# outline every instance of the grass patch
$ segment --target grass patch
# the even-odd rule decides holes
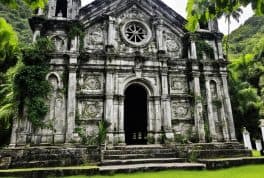
[[[107,177],[114,178],[195,178],[247,178],[264,178],[264,165],[251,165],[249,166],[245,166],[233,168],[218,170],[213,170],[207,171],[209,170],[199,171],[192,171],[176,170],[156,172],[144,173],[119,174],[104,176],[98,175],[100,176],[75,176],[63,177],[66,178],[109,178]]]
[[[260,151],[254,150],[252,150],[252,156],[255,157],[261,157],[261,155]]]

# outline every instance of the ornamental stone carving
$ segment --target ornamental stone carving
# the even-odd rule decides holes
[[[148,18],[147,13],[146,15],[143,11],[139,10],[135,5],[133,6],[131,6],[133,7],[127,10],[127,11],[122,14],[121,14],[119,18],[123,20],[126,19],[146,19],[147,16]]]
[[[61,51],[67,50],[66,49],[66,44],[64,40],[60,37],[59,36],[56,36],[52,37],[52,39],[53,43],[54,41],[55,49],[60,52]]]
[[[166,28],[165,29],[163,33],[163,38],[165,47],[167,51],[171,56],[176,57],[180,57],[181,53],[181,43],[178,36],[175,35],[170,29]]]
[[[81,101],[78,106],[80,115],[80,120],[96,120],[101,119],[102,115],[102,103],[98,101]]]
[[[84,44],[85,48],[92,49],[102,49],[104,44],[104,36],[103,25],[99,24],[98,24],[94,26],[89,28],[87,33],[85,37]]]
[[[95,93],[102,92],[103,90],[103,78],[102,74],[86,73],[81,73],[80,78],[78,82],[79,89],[84,93],[88,92],[89,93]]]
[[[125,22],[121,27],[121,33],[124,40],[129,44],[135,47],[143,46],[149,43],[150,40],[152,36],[152,33],[148,25],[144,22],[139,20],[133,19]]]
[[[175,120],[189,120],[191,119],[190,110],[190,105],[188,101],[186,100],[181,100],[177,101],[172,101],[172,119]]]
[[[178,93],[186,93],[187,91],[187,83],[186,78],[172,77],[171,78],[170,82],[171,88],[171,93],[177,94]]]
[[[91,90],[100,90],[101,88],[101,83],[99,77],[89,77],[85,79],[84,84],[84,89]]]

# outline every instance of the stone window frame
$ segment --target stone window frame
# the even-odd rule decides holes
[[[148,24],[143,21],[135,19],[131,19],[129,20],[128,20],[124,23],[122,24],[120,29],[121,33],[121,35],[123,39],[125,42],[133,47],[141,47],[146,45],[151,41],[152,37],[152,32]],[[127,39],[125,32],[126,32],[126,28],[128,24],[132,24],[130,23],[136,23],[141,25],[147,32],[147,37],[140,42],[136,42],[136,43],[131,41]]]

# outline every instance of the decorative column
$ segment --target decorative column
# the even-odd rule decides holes
[[[189,58],[195,60],[197,60],[197,53],[195,41],[195,36],[196,35],[192,34],[190,36],[190,49]]]
[[[200,72],[193,72],[194,92],[195,102],[194,113],[195,125],[199,138],[199,142],[205,142],[205,130],[204,126],[203,109],[201,97],[200,84],[199,78],[200,76]]]
[[[264,142],[264,119],[261,119],[260,122],[260,126],[259,126],[261,130],[263,142]]]
[[[108,137],[108,141],[110,144],[113,143],[114,139],[113,137],[114,125],[113,114],[114,98],[113,91],[114,93],[114,88],[113,83],[114,85],[113,76],[113,71],[110,71],[110,69],[105,69],[107,70],[106,75],[106,88],[105,86],[106,94],[105,99],[104,116],[104,120],[110,123],[111,124],[108,130],[107,137]]]
[[[114,47],[115,35],[115,26],[114,28],[115,23],[115,19],[113,17],[109,16],[108,32],[107,46],[108,45],[110,47]]]
[[[67,109],[67,124],[66,139],[66,143],[68,143],[73,139],[73,135],[75,127],[76,108],[76,98],[77,80],[76,76],[77,64],[77,54],[71,54],[69,60],[69,73],[68,86],[68,90]]]
[[[125,143],[125,138],[124,123],[124,98],[125,100],[124,96],[119,96],[119,108],[118,106],[119,110],[119,115],[118,113],[119,123],[118,121],[119,125],[119,130],[118,128],[119,134],[119,140],[121,143]]]
[[[155,143],[158,143],[159,135],[160,137],[161,127],[161,110],[160,97],[156,96],[153,97],[154,101],[155,117],[155,133],[156,131],[155,138]]]
[[[9,147],[12,148],[14,148],[16,146],[17,136],[18,123],[18,119],[16,118],[13,119],[12,131],[10,141]]]
[[[55,17],[56,5],[56,1],[54,0],[49,0],[48,3],[49,8],[48,13],[48,18],[50,18]]]
[[[233,117],[231,105],[229,94],[228,88],[227,77],[227,73],[225,73],[221,72],[221,76],[223,84],[224,101],[225,110],[227,118],[228,125],[229,129],[230,137],[231,141],[237,141],[235,131],[235,129]]]
[[[256,139],[258,140],[255,140],[256,150],[258,151],[262,151],[262,143],[260,139]]]
[[[242,135],[243,133],[243,139],[245,148],[250,149],[248,150],[252,150],[252,146],[250,138],[250,134],[244,126],[243,130]]]
[[[157,43],[158,51],[165,51],[163,36],[163,23],[162,19],[156,19],[156,35]]]
[[[42,28],[41,25],[37,25],[35,28],[33,35],[33,43],[36,42],[37,39],[40,35],[40,29]]]
[[[221,40],[217,40],[218,52],[218,58],[220,59],[224,59],[223,51],[222,42]]]
[[[168,76],[167,72],[162,71],[161,76],[161,81],[162,91],[161,102],[162,110],[163,124],[164,130],[166,134],[166,137],[170,139],[173,139],[172,127],[171,118],[171,114],[170,99],[168,93]]]
[[[220,120],[223,124],[222,130],[224,139],[226,141],[230,141],[229,131],[228,126],[228,122],[226,117],[225,110],[223,104],[222,104],[220,108],[219,107],[220,113]],[[219,85],[219,81],[217,84],[217,96],[220,101],[221,99],[221,103],[223,103],[223,96],[222,98],[221,92],[221,88],[223,88]]]
[[[210,81],[207,75],[205,75],[206,85],[206,90],[207,102],[208,118],[209,125],[210,135],[212,139],[212,142],[217,142],[217,137],[216,133],[215,124],[213,116],[213,111],[212,100],[212,96],[210,86]]]

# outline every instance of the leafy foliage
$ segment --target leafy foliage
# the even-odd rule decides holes
[[[16,34],[11,25],[8,24],[4,19],[0,17],[0,69],[3,73],[4,72],[11,66],[14,66],[16,63],[18,59],[18,39]]]
[[[82,50],[84,45],[84,35],[85,37],[84,31],[84,27],[81,23],[75,22],[73,23],[69,23],[66,30],[67,30],[67,35],[70,41],[71,40],[75,38],[75,37],[79,37],[80,41],[80,50]]]
[[[227,17],[227,19],[231,17],[229,16],[237,17],[239,10],[241,6],[246,6],[251,3],[253,10],[254,10],[256,15],[262,15],[264,12],[264,1],[262,0],[188,0],[187,7],[187,15],[188,23],[186,27],[187,29],[191,31],[195,31],[197,29],[199,22],[206,22],[210,20],[219,18],[219,17],[223,16]]]
[[[44,8],[44,7],[47,2],[47,0],[22,0],[33,9],[37,8],[39,7]],[[5,5],[7,5],[11,8],[14,8],[18,7],[17,1],[15,0],[0,0],[0,4],[1,3]]]
[[[0,129],[5,129],[9,128],[11,124],[13,119],[16,117],[17,113],[16,103],[14,99],[14,93],[13,82],[14,76],[19,69],[24,65],[22,64],[20,60],[15,66],[9,69],[8,70],[4,75],[3,73],[3,80],[1,84],[0,85]]]
[[[231,100],[233,108],[233,112],[236,126],[237,135],[241,140],[241,128],[246,127],[250,132],[252,137],[258,138],[260,133],[258,129],[259,119],[264,119],[264,105],[263,88],[264,86],[261,81],[261,78],[264,78],[264,57],[263,53],[264,45],[264,26],[263,22],[264,18],[262,15],[258,17],[253,17],[246,21],[245,24],[238,29],[231,33],[230,38],[230,62],[229,68],[230,76],[229,81]]]
[[[202,40],[197,40],[196,43],[197,55],[198,59],[203,59],[203,55],[205,54],[210,56],[207,56],[211,59],[214,59],[214,51],[212,47],[206,42]]]
[[[32,14],[32,10],[29,8],[27,6],[22,0],[17,0],[17,6],[15,9],[9,8],[5,5],[1,3],[0,4],[0,16],[6,20],[10,25],[12,25],[14,31],[17,32],[17,35],[20,43],[30,43],[32,40],[32,33],[29,26],[28,19],[31,15]],[[0,28],[1,30],[1,26]]]
[[[46,105],[46,101],[50,87],[48,81],[46,80],[46,76],[49,70],[48,63],[50,58],[47,54],[53,51],[54,47],[50,39],[44,38],[39,40],[23,51],[23,62],[25,65],[16,75],[14,80],[15,84],[15,89],[16,93],[15,94],[16,100],[18,104],[18,112],[21,117],[27,117],[31,122],[34,128],[41,127],[45,126],[42,120],[46,114],[48,110],[48,106]],[[27,114],[26,116],[24,115],[25,109]]]

